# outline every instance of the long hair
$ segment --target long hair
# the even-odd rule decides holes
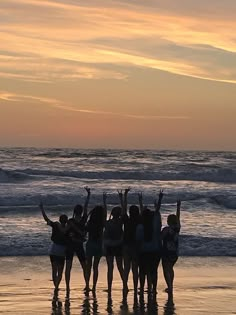
[[[73,218],[77,217],[75,216],[78,215],[82,215],[83,211],[83,206],[79,204],[78,204],[74,207],[73,214]]]
[[[88,229],[90,230],[92,229],[94,233],[94,234],[98,234],[103,230],[104,224],[104,209],[102,206],[98,205],[97,207],[96,205],[90,213],[90,215],[87,224]]]
[[[153,214],[151,210],[147,208],[143,210],[142,217],[142,222],[144,230],[144,241],[146,241],[147,242],[152,240],[153,234]]]
[[[122,209],[120,206],[116,206],[112,208],[110,215],[110,219],[112,218],[117,219],[121,217]]]

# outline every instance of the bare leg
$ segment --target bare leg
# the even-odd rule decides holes
[[[152,282],[153,288],[153,294],[156,294],[157,293],[157,289],[158,275],[158,268],[160,261],[160,257],[158,254],[155,258],[152,274],[152,280],[153,284]]]
[[[87,262],[86,260],[84,261],[80,261],[81,266],[83,270],[83,272],[85,283],[86,287],[85,285],[85,290],[88,291],[90,290],[89,286],[89,282],[87,268]]]
[[[87,257],[87,267],[86,265],[87,269],[87,275],[88,287],[89,285],[90,280],[92,265],[92,261],[93,257]]]
[[[136,260],[132,260],[132,266],[133,280],[134,294],[137,294],[138,280],[138,262]]]
[[[164,277],[167,285],[168,291],[168,293],[171,293],[173,289],[173,265],[168,262],[169,261],[164,260],[163,262],[162,260],[163,271]]]
[[[131,263],[131,259],[129,255],[125,254],[124,257],[124,279],[126,282],[127,283],[128,283],[128,279],[130,270]]]
[[[144,257],[141,256],[140,258],[139,271],[140,288],[140,294],[143,294],[144,290],[145,280],[146,273],[144,263],[145,265],[144,261]]]
[[[54,285],[55,288],[57,288],[57,267],[58,267],[56,262],[51,262],[52,270],[52,278]]]
[[[170,269],[170,273],[171,283],[172,289],[173,291],[173,287],[174,275],[174,265],[171,265]]]
[[[66,287],[67,295],[69,294],[70,290],[70,278],[71,270],[73,262],[73,259],[67,259],[66,262],[65,277]]]
[[[126,292],[127,294],[128,290],[127,282],[124,275],[123,260],[122,256],[116,256],[116,262],[119,273],[123,283],[123,288],[125,294]]]
[[[108,270],[107,271],[107,275],[108,291],[108,295],[111,295],[112,284],[113,278],[114,260],[114,256],[106,256]]]
[[[57,269],[57,283],[56,288],[58,288],[62,279],[63,272],[64,268],[64,264],[58,264]]]
[[[152,291],[152,275],[151,271],[148,270],[147,273],[147,277],[148,289],[148,293],[149,295]]]
[[[96,291],[96,287],[98,278],[98,268],[101,257],[94,257],[93,268],[93,287],[92,289],[94,293]]]

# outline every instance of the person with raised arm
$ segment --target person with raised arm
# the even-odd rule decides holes
[[[162,220],[160,211],[163,197],[164,195],[162,188],[159,192],[158,200],[155,200],[154,203],[155,212],[154,213],[154,222],[153,220],[154,228],[154,235],[155,259],[155,267],[153,271],[152,277],[153,287],[152,289],[154,296],[157,292],[158,272],[158,269],[160,262],[162,254],[162,240],[161,236]]]
[[[68,231],[67,233],[69,238],[69,242],[66,251],[66,268],[65,275],[67,295],[69,295],[70,289],[70,277],[73,260],[74,254],[76,254],[83,270],[83,273],[86,286],[85,285],[85,290],[89,290],[89,286],[87,274],[86,259],[85,253],[83,245],[86,239],[86,230],[85,226],[87,221],[87,211],[91,193],[90,192],[90,188],[85,187],[86,193],[87,191],[87,196],[85,202],[84,207],[78,203],[74,208],[73,217],[68,220]]]
[[[117,267],[121,278],[123,283],[123,292],[128,290],[127,285],[124,278],[123,259],[122,255],[123,235],[122,207],[116,206],[112,208],[109,220],[106,221],[104,232],[104,246],[107,264],[108,269],[107,270],[108,296],[111,297],[113,277],[114,261],[115,257]]]
[[[88,283],[91,275],[91,270],[93,266],[93,285],[92,290],[94,294],[96,292],[96,288],[98,277],[98,268],[100,260],[103,254],[103,233],[105,224],[107,217],[106,199],[107,197],[106,193],[103,193],[103,206],[95,206],[89,214],[89,218],[86,225],[86,229],[88,233],[88,240],[86,244],[86,251],[87,269]]]
[[[141,213],[141,223],[137,227],[136,234],[137,240],[139,243],[139,268],[140,290],[140,294],[143,295],[144,291],[145,280],[147,277],[148,290],[148,294],[156,295],[157,285],[157,271],[159,264],[161,256],[161,218],[160,211],[161,203],[163,196],[163,192],[164,191],[160,190],[158,202],[154,202],[155,212],[143,207],[143,197],[142,192],[138,194]]]
[[[66,226],[68,219],[67,215],[63,214],[59,216],[59,222],[57,221],[53,221],[49,219],[44,209],[43,203],[41,201],[39,205],[42,215],[47,224],[47,225],[51,226],[52,230],[51,238],[52,242],[49,252],[52,270],[52,278],[55,289],[55,293],[58,291],[59,287],[62,277],[65,261],[66,246],[67,242],[66,231]]]
[[[119,196],[122,209],[122,218],[124,225],[124,240],[123,247],[124,269],[124,279],[127,284],[130,270],[132,268],[133,280],[134,295],[137,295],[138,281],[138,250],[136,238],[136,230],[137,226],[140,222],[140,216],[139,207],[136,205],[131,205],[129,208],[129,216],[127,213],[127,208],[128,202],[127,197],[130,190],[130,186],[123,192],[125,193],[119,192]]]
[[[163,272],[167,287],[165,291],[167,292],[169,296],[173,295],[174,270],[174,266],[178,259],[179,251],[179,234],[181,226],[180,223],[180,214],[181,202],[179,199],[177,202],[177,207],[176,214],[170,214],[167,219],[167,225],[162,231],[163,252],[162,256],[162,260]]]

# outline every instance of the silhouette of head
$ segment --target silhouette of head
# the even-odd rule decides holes
[[[113,208],[111,212],[111,216],[115,219],[119,218],[121,216],[121,212],[122,210],[120,206],[117,206],[113,207]]]
[[[83,206],[79,204],[78,204],[74,207],[73,216],[74,217],[81,216],[83,212]]]
[[[153,213],[150,209],[146,208],[145,208],[142,213],[142,222],[144,229],[144,237],[145,241],[150,241],[152,239],[153,227]]]
[[[63,214],[61,216],[60,214],[59,221],[62,225],[65,225],[67,223],[68,219],[67,215]]]
[[[90,220],[96,222],[94,223],[98,222],[96,223],[103,221],[104,212],[104,208],[102,206],[98,205],[99,206],[95,206],[92,211],[90,216]]]
[[[178,221],[177,216],[174,214],[170,214],[167,218],[167,224],[170,225],[177,225]]]
[[[137,219],[139,216],[139,210],[138,206],[134,205],[131,205],[129,209],[130,218],[133,219]]]

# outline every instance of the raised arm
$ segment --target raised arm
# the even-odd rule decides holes
[[[103,200],[104,214],[104,225],[107,219],[107,193],[105,192],[103,192]]]
[[[128,194],[131,189],[130,187],[129,187],[125,189],[124,196],[124,205],[123,206],[125,215],[127,213],[128,199]]]
[[[158,212],[160,211],[162,201],[164,193],[163,194],[163,190],[160,190],[158,200],[159,201],[155,200],[154,203],[155,211]]]
[[[50,225],[52,221],[50,220],[46,214],[45,209],[44,211],[44,207],[42,201],[41,201],[39,205],[39,207],[42,213],[42,215],[44,219],[47,223],[49,225]]]
[[[118,195],[120,202],[121,207],[122,209],[122,214],[124,214],[125,210],[124,211],[124,206],[123,191],[121,190],[117,190]]]
[[[181,204],[181,200],[177,200],[177,206],[176,215],[178,220],[179,226],[180,224],[180,216]]]
[[[91,192],[89,187],[87,186],[85,187],[84,187],[87,193],[87,196],[85,201],[83,215],[87,216],[88,208],[88,206],[90,198]]]
[[[142,214],[144,209],[143,204],[143,197],[142,192],[139,192],[138,195],[140,209],[140,213]]]

